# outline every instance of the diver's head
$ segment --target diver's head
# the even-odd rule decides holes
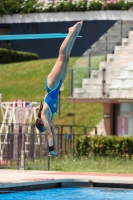
[[[35,124],[37,129],[41,132],[45,132],[46,130],[42,121],[41,118],[37,118]]]
[[[43,105],[41,101],[40,106],[38,114],[38,118],[36,120],[35,124],[37,129],[41,132],[45,132],[46,130],[44,126],[43,121],[41,119],[41,112],[43,108]]]

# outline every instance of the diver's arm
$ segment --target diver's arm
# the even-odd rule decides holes
[[[53,136],[53,143],[54,151],[57,152],[57,137],[55,127],[53,122],[51,120],[51,124],[50,122],[51,126],[50,125],[51,129]]]
[[[49,147],[52,146],[53,146],[53,137],[49,122],[48,121],[46,117],[46,110],[44,107],[41,112],[41,119],[43,123],[46,130],[46,132],[48,136],[48,143]]]

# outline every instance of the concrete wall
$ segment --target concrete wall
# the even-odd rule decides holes
[[[133,11],[89,11],[87,12],[70,12],[48,13],[28,14],[22,15],[18,14],[10,16],[11,15],[5,15],[0,18],[0,28],[8,28],[11,30],[11,34],[17,34],[52,33],[67,33],[68,28],[80,20],[84,20],[84,24],[80,34],[84,37],[78,39],[76,42],[72,51],[71,56],[80,56],[98,40],[106,31],[110,29],[117,20],[133,20]],[[39,54],[40,58],[52,58],[58,56],[58,51],[63,39],[42,39],[40,40],[35,40],[11,41],[11,48],[15,50],[27,51],[32,52]]]
[[[111,116],[109,118],[105,118],[104,116],[104,123],[105,131],[107,135],[111,135],[114,134],[113,131],[113,104],[108,103],[104,103],[103,106],[103,114],[107,114]]]
[[[11,34],[46,33],[67,33],[68,28],[78,21],[83,20],[84,24],[80,34],[84,37],[82,39],[78,39],[75,44],[72,52],[71,56],[80,56],[104,34],[108,29],[112,27],[115,22],[119,20],[133,20],[133,10],[125,11],[116,11],[97,11],[75,12],[68,12],[46,13],[20,14],[9,15],[5,15],[0,17],[0,28],[11,28]],[[61,43],[62,43],[63,39],[45,39],[41,40],[14,41],[11,42],[11,49],[17,50],[28,51],[38,53],[41,59],[44,58],[50,58],[57,57],[59,48]]]
[[[114,20],[100,20],[96,21],[84,21],[83,27],[80,33],[83,37],[82,38],[78,38],[72,50],[71,56],[81,56],[91,45],[95,43],[98,38],[102,36],[116,21]],[[68,28],[75,24],[75,21],[69,21],[64,22],[49,22],[29,23],[14,23],[0,24],[0,28],[7,28],[11,29],[11,34],[25,34],[46,33],[66,33],[68,32]],[[17,40],[11,41],[11,49],[16,50],[32,52],[39,54],[40,59],[45,58],[56,58],[58,55],[58,50],[63,40],[62,38],[60,39],[47,39],[27,40]]]

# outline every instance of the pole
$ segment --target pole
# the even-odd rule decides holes
[[[70,71],[69,78],[70,76],[69,81],[69,96],[72,97],[73,95],[73,68],[71,68]]]
[[[58,112],[58,117],[60,120],[60,111],[61,101],[60,103],[61,99],[61,91],[59,91],[59,99]]]
[[[64,84],[62,82],[62,85],[59,91],[59,97],[58,110],[58,116],[60,119],[61,111],[61,93],[64,89]]]
[[[75,125],[75,100],[74,98],[73,109],[73,113],[74,111],[73,118],[73,125]]]
[[[20,170],[24,170],[24,150],[21,150],[20,161]]]
[[[107,32],[105,35],[105,41],[106,39],[105,43],[106,41],[105,48],[105,61],[107,61],[107,55],[108,47],[108,43]]]
[[[48,172],[50,169],[50,156],[46,157],[48,158],[47,162],[48,160]]]
[[[91,49],[89,49],[88,53],[89,51],[88,58],[88,77],[91,78]]]

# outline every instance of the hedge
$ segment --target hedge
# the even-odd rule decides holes
[[[7,63],[20,62],[25,61],[36,60],[40,57],[38,55],[34,53],[24,52],[11,50],[3,48],[0,48],[0,63],[2,64]]]
[[[131,158],[133,154],[133,137],[129,136],[122,137],[116,136],[80,136],[82,137],[78,137],[76,141],[76,146],[77,154],[80,156],[96,156],[94,155],[103,156],[108,156],[117,157],[115,156],[123,157],[127,157]]]
[[[84,11],[103,10],[126,10],[130,9],[133,5],[133,1],[127,0],[129,1],[119,0],[78,0],[80,1],[73,0],[69,0],[53,1],[46,3],[45,1],[29,0],[0,0],[0,15],[8,14],[12,15],[13,14],[17,14],[36,13],[55,12],[63,12],[68,11],[66,12],[73,11]]]

